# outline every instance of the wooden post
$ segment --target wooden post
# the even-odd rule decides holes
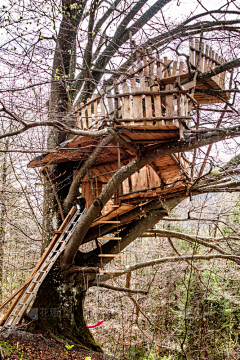
[[[98,124],[98,112],[97,105],[97,101],[95,100],[94,102],[94,111],[95,123]],[[95,99],[96,99],[96,96],[98,95],[94,94],[93,95],[93,99]]]
[[[201,45],[200,54],[201,52],[201,57],[199,70],[202,72],[204,72],[204,44],[202,41]]]
[[[197,66],[198,62],[199,54],[199,40],[197,39],[195,39],[195,64],[193,65]]]
[[[79,129],[81,129],[81,124],[80,120],[79,111],[77,111],[76,114],[77,126],[78,124]],[[75,110],[77,110],[77,106],[76,105]]]
[[[208,63],[209,61],[207,57],[208,57],[209,53],[209,47],[210,46],[206,45],[205,50],[205,57],[204,68],[204,72],[207,72],[209,68]]]
[[[92,127],[92,116],[91,109],[91,105],[90,103],[87,107],[88,119],[88,129],[91,130],[93,130],[89,128]],[[87,102],[90,102],[91,99],[89,98],[88,97]]]
[[[168,94],[165,99],[166,105],[166,117],[173,117],[174,110],[173,103],[173,94]],[[166,86],[166,90],[171,90],[173,89],[173,85],[171,84],[167,84]],[[166,125],[173,125],[173,120],[166,120]]]
[[[189,48],[190,60],[189,58],[190,62],[190,65],[196,66],[195,65],[194,52],[193,47],[194,49],[193,39],[191,36],[189,39]]]
[[[164,78],[168,77],[168,69],[165,69],[164,74]],[[168,62],[168,58],[166,57],[164,57],[164,63],[166,66]]]
[[[84,104],[85,103],[81,102],[81,107],[83,107],[81,111],[82,128],[82,129],[86,129],[87,127],[86,120],[85,111]]]
[[[182,75],[183,73],[184,63],[181,61],[180,60],[179,67],[179,75]]]
[[[106,116],[106,111],[103,99],[104,91],[102,88],[100,91],[101,96],[102,96],[100,100],[101,110],[101,120],[103,120]]]
[[[122,118],[125,119],[129,119],[130,117],[130,101],[129,96],[126,96],[122,99],[123,101]],[[123,95],[125,93],[129,93],[129,89],[126,82],[125,80],[122,84]],[[124,77],[120,78],[123,80],[124,80]]]

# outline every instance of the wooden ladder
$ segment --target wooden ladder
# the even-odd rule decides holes
[[[5,316],[2,320],[0,324],[4,324],[3,329],[8,329],[7,336],[16,325],[20,322],[33,298],[36,293],[57,259],[62,252],[63,252],[79,221],[83,215],[87,211],[85,208],[82,213],[78,205],[77,208],[70,219],[65,228],[56,232],[60,235],[56,242],[50,244],[52,246],[46,250],[40,261],[40,266],[37,265],[37,270],[31,278],[30,276],[30,281],[28,281],[21,287],[22,291]],[[12,296],[5,302],[0,306],[3,307],[9,301],[14,297]],[[73,209],[72,208],[71,212],[75,211]],[[18,291],[14,294],[17,295]],[[63,227],[61,225],[60,229]]]

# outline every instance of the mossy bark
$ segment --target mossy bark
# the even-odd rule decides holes
[[[35,320],[29,326],[28,330],[32,332],[39,331],[52,333],[61,337],[71,340],[76,343],[84,346],[95,351],[102,352],[101,348],[95,341],[90,331],[86,326],[84,318],[83,309],[85,297],[85,292],[80,280],[76,278],[66,281],[61,277],[58,265],[56,265],[50,272],[41,286],[36,299],[28,315],[32,320],[35,314],[36,314]]]

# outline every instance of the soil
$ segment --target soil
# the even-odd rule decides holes
[[[0,342],[3,352],[4,360],[12,359],[17,360],[46,360],[44,359],[53,360],[116,360],[116,358],[103,354],[97,353],[75,344],[58,338],[50,334],[34,334],[23,331],[17,330],[6,339],[3,334],[0,337]]]

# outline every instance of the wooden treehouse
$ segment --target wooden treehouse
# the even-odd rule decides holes
[[[219,91],[220,98],[203,92],[201,90],[218,89],[225,89],[225,72],[213,76],[205,81],[197,82],[196,72],[200,73],[211,70],[225,61],[207,45],[199,47],[199,41],[191,39],[188,67],[181,61],[169,60],[166,56],[162,59],[153,55],[152,49],[142,49],[137,51],[136,61],[132,63],[131,68],[109,87],[92,96],[69,116],[74,118],[79,128],[94,132],[111,126],[117,133],[119,137],[103,149],[100,155],[83,180],[80,191],[81,195],[86,201],[85,213],[114,174],[122,167],[128,164],[136,156],[133,147],[139,151],[151,149],[158,145],[184,139],[184,130],[190,127],[194,108],[202,104],[218,103],[228,99],[228,94]],[[119,234],[118,226],[124,226],[129,220],[120,220],[122,215],[146,203],[150,200],[168,194],[186,190],[186,180],[191,180],[189,162],[184,153],[164,156],[157,159],[126,179],[116,191],[114,195],[91,226],[97,228],[98,236],[97,241],[121,240],[121,237],[103,236],[110,233]],[[2,319],[0,324],[11,329],[20,322],[39,287],[60,254],[64,249],[83,214],[79,208],[73,207],[65,219],[28,280],[0,306],[0,310],[14,298],[12,305]],[[99,143],[101,137],[91,136],[75,136],[74,138],[59,145],[53,152],[36,157],[28,164],[28,168],[39,167],[46,168],[52,164],[67,162],[74,162],[77,170],[85,162]],[[100,254],[101,262],[101,272],[114,272],[103,269],[103,259],[121,256],[121,254]],[[104,226],[108,223],[114,223],[115,229],[104,231]]]
[[[189,54],[189,69],[183,62],[170,60],[166,57],[162,59],[154,57],[151,48],[138,50],[136,60],[124,75],[114,82],[113,86],[100,90],[99,94],[95,94],[84,103],[72,114],[75,118],[79,128],[94,131],[110,126],[116,130],[123,140],[139,149],[183,139],[184,135],[184,129],[187,129],[193,115],[193,109],[202,104],[209,104],[223,101],[215,96],[200,92],[205,89],[225,89],[225,72],[201,82],[196,82],[194,74],[208,71],[225,62],[224,60],[207,45],[202,44],[200,52],[198,39],[190,39]],[[184,180],[190,178],[190,167],[187,157],[183,154],[174,154],[157,159],[124,181],[120,188],[116,192],[111,202],[114,205],[121,203],[137,205],[154,197],[181,190],[185,188]],[[87,176],[83,180],[81,192],[86,201],[86,207],[89,208],[95,198],[117,170],[133,159],[135,155],[128,147],[114,141],[104,149]],[[29,163],[28,167],[47,166],[51,164],[69,161],[80,162],[84,161],[100,141],[98,137],[76,136],[71,140],[60,144],[55,153],[49,153],[34,159]],[[182,80],[189,78],[189,70],[191,70],[193,79],[180,86]],[[228,100],[228,94],[219,92],[222,98]],[[108,210],[112,207],[108,206]]]

